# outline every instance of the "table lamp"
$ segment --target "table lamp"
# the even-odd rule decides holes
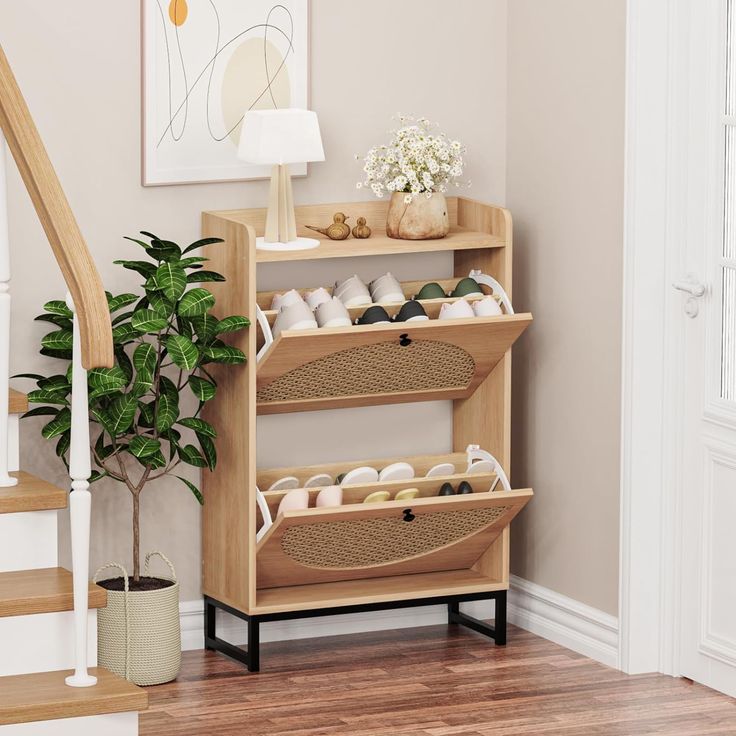
[[[273,165],[264,237],[257,237],[256,247],[263,250],[289,251],[310,249],[318,246],[321,242],[316,238],[297,237],[291,180],[287,164],[314,162],[325,160],[317,116],[313,111],[299,109],[276,109],[272,110],[251,110],[246,112],[243,122],[238,153],[239,158],[246,162],[257,165]]]

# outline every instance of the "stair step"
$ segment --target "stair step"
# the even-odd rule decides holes
[[[56,567],[31,570],[24,570],[0,573],[0,617],[67,611],[73,609],[73,597],[72,574],[64,568]],[[89,608],[100,608],[106,605],[106,590],[90,582],[89,587]]]
[[[22,414],[28,410],[28,402],[26,394],[10,388],[9,395],[9,414]]]
[[[0,489],[0,514],[62,509],[67,507],[68,491],[57,487],[24,471],[11,473],[11,475],[18,478],[18,485]]]
[[[65,685],[65,678],[71,671],[46,672],[0,678],[0,725],[4,725],[78,717],[147,710],[148,704],[148,694],[142,689],[102,668],[94,668],[89,671],[98,678],[97,685],[89,688],[75,688]]]

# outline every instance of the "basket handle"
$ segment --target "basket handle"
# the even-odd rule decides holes
[[[116,569],[122,572],[122,576],[124,581],[124,603],[125,625],[125,672],[124,676],[127,681],[129,679],[130,665],[130,626],[129,603],[129,577],[127,571],[123,565],[114,562],[110,562],[98,568],[93,577],[93,582],[97,584],[99,575],[103,570],[110,569]]]
[[[177,583],[177,575],[173,564],[161,551],[152,551],[146,555],[144,563],[144,574],[149,575],[149,564],[152,557],[157,556],[168,566],[171,573],[173,582]]]

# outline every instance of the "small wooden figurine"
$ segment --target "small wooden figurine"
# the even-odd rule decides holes
[[[356,226],[352,230],[353,237],[357,239],[365,239],[371,237],[371,228],[367,226],[365,217],[358,217]]]
[[[333,217],[333,223],[326,228],[321,228],[307,225],[306,227],[322,234],[333,240],[345,240],[350,234],[350,228],[345,222],[347,218],[345,214],[341,212],[336,212]]]

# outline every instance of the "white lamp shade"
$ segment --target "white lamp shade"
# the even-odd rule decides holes
[[[243,122],[238,153],[239,158],[251,164],[262,165],[301,163],[320,161],[325,159],[317,116],[313,111],[298,109],[277,109],[273,110],[254,110],[246,112]]]

